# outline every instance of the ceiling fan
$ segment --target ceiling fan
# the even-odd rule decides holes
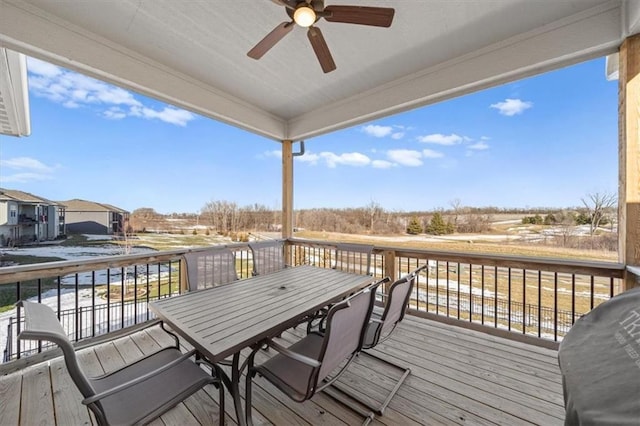
[[[283,6],[291,19],[280,24],[252,48],[246,55],[254,59],[259,59],[287,34],[292,30],[295,24],[308,29],[307,34],[308,38],[324,72],[329,73],[337,68],[320,29],[313,25],[321,18],[331,22],[336,22],[384,27],[389,27],[392,22],[395,10],[392,8],[332,5],[325,7],[324,0],[271,0],[277,4]]]

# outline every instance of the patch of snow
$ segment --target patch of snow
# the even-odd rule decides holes
[[[113,240],[113,236],[109,235],[91,234],[82,234],[83,236],[87,238],[88,241]]]

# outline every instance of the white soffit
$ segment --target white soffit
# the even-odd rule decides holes
[[[15,136],[28,136],[30,133],[30,116],[28,94],[27,76],[26,59],[24,55],[18,53],[4,48],[0,48],[0,134]]]
[[[628,0],[627,2],[626,17],[627,21],[626,26],[626,34],[630,35],[640,33],[640,0]]]
[[[390,29],[318,21],[317,27],[321,29],[338,68],[334,72],[323,75],[302,28],[296,28],[258,61],[248,58],[245,53],[279,23],[288,20],[283,8],[270,0],[196,1],[162,0],[77,1],[42,0],[0,0],[0,45],[93,76],[274,139],[303,139],[591,58],[616,52],[625,36],[638,31],[638,0],[335,0],[326,0],[327,5],[353,4],[396,8],[394,22]]]

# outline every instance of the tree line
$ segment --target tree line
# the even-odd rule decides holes
[[[484,233],[490,231],[495,215],[528,215],[521,219],[523,223],[538,225],[564,225],[589,224],[592,236],[598,227],[611,223],[616,213],[616,198],[613,194],[592,193],[581,199],[584,205],[573,209],[473,207],[465,206],[457,199],[450,202],[450,208],[430,211],[397,211],[384,209],[379,203],[372,201],[363,207],[351,208],[319,208],[294,210],[294,228],[315,231],[361,234],[397,234],[401,233],[441,235],[455,233]],[[149,208],[134,209],[130,217],[130,224],[135,232],[150,231],[171,232],[171,225],[180,230],[186,225],[198,225],[214,232],[225,235],[241,232],[280,231],[281,211],[259,204],[241,206],[234,202],[222,200],[213,200],[206,203],[199,213],[173,213],[169,215],[162,215]]]

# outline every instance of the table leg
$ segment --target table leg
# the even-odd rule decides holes
[[[246,426],[247,422],[243,408],[240,393],[239,385],[241,374],[240,367],[239,369],[240,352],[233,354],[232,366],[232,370],[231,387],[230,391],[233,397],[234,401],[234,405],[238,423],[239,426]]]
[[[220,368],[221,377],[224,384],[230,393],[233,399],[238,426],[247,426],[247,420],[242,405],[239,384],[242,372],[240,365],[240,352],[233,355],[231,366],[231,378]]]

